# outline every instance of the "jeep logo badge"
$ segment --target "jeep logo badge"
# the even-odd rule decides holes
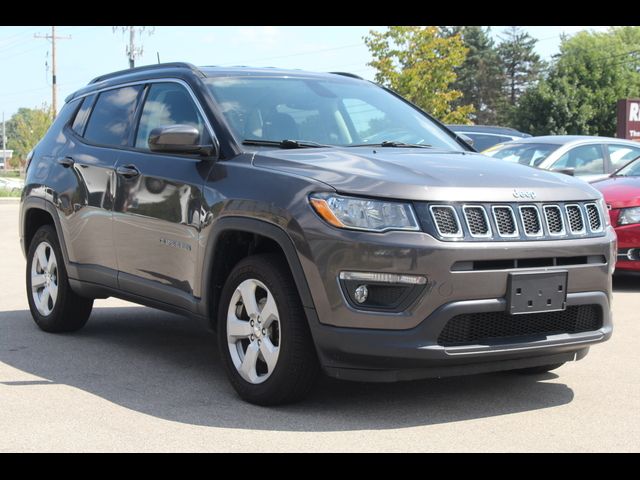
[[[531,191],[519,191],[515,188],[513,191],[513,196],[516,198],[525,199],[529,199],[533,200],[536,196],[535,192]]]

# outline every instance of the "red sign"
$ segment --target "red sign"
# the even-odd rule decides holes
[[[640,99],[622,99],[617,102],[617,137],[631,140],[640,141]]]

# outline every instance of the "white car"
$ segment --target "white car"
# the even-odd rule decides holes
[[[588,136],[562,136],[558,135],[523,138],[497,145],[481,152],[485,155],[514,163],[519,163],[542,169],[550,170],[577,176],[586,181],[590,182],[607,177],[612,173],[631,161],[640,156],[640,143],[632,141],[608,137]]]

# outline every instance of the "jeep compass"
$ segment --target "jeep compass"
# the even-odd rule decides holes
[[[231,384],[242,399],[265,406],[291,402],[306,396],[321,372],[339,379],[384,382],[495,371],[544,372],[585,356],[590,346],[611,337],[611,275],[616,252],[615,238],[600,192],[578,179],[478,155],[443,124],[391,91],[349,74],[242,68],[202,67],[176,63],[142,67],[100,76],[69,97],[50,129],[29,155],[20,213],[20,237],[27,260],[26,281],[29,307],[36,324],[46,332],[78,331],[88,321],[94,299],[112,296],[200,319],[217,331],[218,348]]]

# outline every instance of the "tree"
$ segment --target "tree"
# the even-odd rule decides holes
[[[503,68],[504,75],[506,79],[505,88],[509,104],[514,107],[522,93],[529,87],[538,80],[540,73],[544,66],[544,64],[534,50],[537,40],[516,26],[513,26],[503,32],[504,37],[500,37],[501,41],[498,47],[498,51]]]
[[[562,40],[559,53],[546,78],[533,89],[524,94],[514,116],[514,125],[518,128],[531,127],[527,130],[533,134],[572,134],[614,136],[616,129],[616,102],[619,98],[640,97],[640,55],[640,27],[619,27],[604,33],[580,32],[573,36]]]
[[[20,108],[11,118],[6,124],[7,136],[7,145],[8,149],[13,149],[13,156],[9,163],[15,168],[19,166],[23,166],[28,153],[45,134],[52,122],[52,113],[51,109],[48,105],[44,104],[41,108]]]
[[[467,50],[459,34],[449,36],[439,27],[390,26],[385,32],[370,31],[364,39],[374,59],[367,64],[377,69],[375,77],[377,82],[394,90],[435,117],[446,123],[468,123],[468,117],[473,111],[473,105],[453,105],[463,94],[450,86],[456,79],[455,68],[460,66],[464,61]]]
[[[465,103],[473,104],[475,111],[471,117],[477,125],[497,124],[498,111],[502,103],[502,87],[504,83],[504,75],[502,71],[500,58],[494,42],[490,35],[490,27],[485,28],[478,26],[465,26],[463,27],[449,27],[446,32],[450,35],[460,34],[466,47],[469,49],[465,60],[455,71],[458,77],[451,87],[462,92],[462,97],[454,101],[454,106],[461,106]]]

